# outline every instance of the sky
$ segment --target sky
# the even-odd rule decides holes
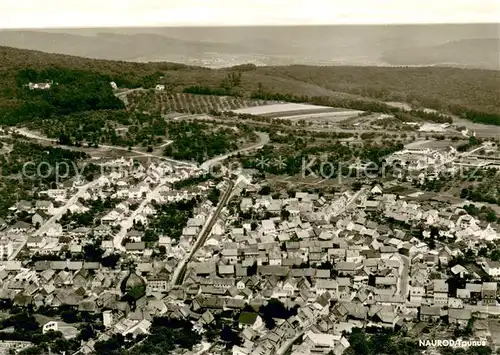
[[[42,0],[0,0],[0,28],[9,28],[127,27],[144,26],[223,26],[246,25],[304,25],[327,24],[444,23],[496,23],[500,21],[500,1],[496,0]]]

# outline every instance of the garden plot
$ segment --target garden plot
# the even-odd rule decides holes
[[[232,111],[236,113],[257,115],[278,114],[284,114],[294,112],[292,113],[301,112],[306,113],[307,111],[328,110],[336,111],[337,109],[331,107],[325,106],[320,106],[307,104],[289,103],[285,103],[281,104],[272,104],[260,106],[250,107],[238,109]]]

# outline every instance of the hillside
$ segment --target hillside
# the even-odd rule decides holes
[[[499,24],[449,24],[443,25],[335,26],[244,26],[227,28],[221,27],[173,27],[57,29],[29,30],[0,30],[0,45],[35,50],[100,59],[136,61],[167,61],[218,68],[245,63],[253,63],[257,65],[291,65],[296,64],[319,65],[433,65],[437,63],[447,63],[451,66],[488,69],[499,69],[498,49],[488,43],[488,39],[498,39]]]
[[[35,50],[42,49],[46,52],[115,60],[119,59],[126,60],[134,60],[139,57],[153,57],[170,52],[178,55],[189,56],[197,55],[204,52],[226,52],[243,51],[242,46],[219,43],[204,43],[183,40],[152,34],[145,34],[123,35],[108,33],[100,33],[95,36],[86,36],[62,33],[49,33],[34,31],[5,31],[0,33],[0,44],[20,48]]]
[[[172,91],[181,92],[189,87],[196,86],[220,89],[231,73],[241,73],[241,81],[227,94],[248,97],[258,91],[270,94],[291,95],[305,101],[310,101],[314,97],[355,100],[404,101],[418,106],[443,110],[462,115],[470,111],[498,115],[500,111],[500,71],[429,67],[410,68],[366,67],[341,67],[291,66],[257,67],[251,65],[216,70],[173,63],[140,63],[100,60],[5,47],[0,47],[0,60],[2,64],[0,71],[0,105],[4,108],[19,106],[21,97],[19,71],[25,69],[38,70],[57,67],[81,71],[89,71],[102,76],[102,81],[114,81],[121,87],[153,87],[158,83],[164,83]],[[500,123],[500,119],[496,116],[488,118],[488,123]]]
[[[325,67],[291,66],[289,67],[269,67],[259,68],[258,72],[270,76],[277,76],[317,85],[331,90],[350,93],[378,99],[385,101],[401,101],[411,103],[419,103],[423,106],[436,109],[446,109],[450,106],[461,106],[481,111],[500,113],[500,71],[435,67],[400,67],[396,68],[376,67]]]
[[[415,64],[432,66],[435,65],[444,65],[482,68],[498,70],[499,66],[500,38],[479,38],[477,39],[465,39],[448,42],[443,44],[427,46],[410,46],[387,51],[383,53],[382,59],[388,63],[396,65],[408,65],[410,66]]]

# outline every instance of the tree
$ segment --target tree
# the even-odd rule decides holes
[[[260,307],[259,311],[268,329],[274,329],[276,324],[273,318],[286,319],[292,316],[297,314],[296,308],[288,309],[280,300],[276,299],[270,299],[266,305]]]
[[[281,219],[285,221],[288,220],[290,216],[290,212],[287,210],[283,208],[281,211]]]
[[[233,330],[230,326],[226,325],[222,328],[220,335],[220,339],[228,343],[226,348],[230,349],[235,345],[241,345],[242,341],[240,337],[237,332],[233,331]]]
[[[357,181],[353,183],[352,187],[354,191],[359,191],[361,189],[362,185],[362,183],[358,181]]]
[[[263,186],[259,192],[260,195],[269,195],[271,192],[272,191],[270,186],[268,185],[264,185],[266,186]]]
[[[490,259],[493,261],[500,261],[500,249],[496,249],[492,251],[490,255]]]
[[[434,250],[436,247],[436,243],[434,238],[430,237],[427,242],[429,249]]]
[[[210,191],[207,197],[208,200],[212,202],[213,205],[217,205],[220,197],[220,191],[215,187],[213,187]]]
[[[495,213],[496,212],[491,211],[489,212],[488,212],[486,216],[486,220],[489,222],[493,222],[497,221],[497,217]]]
[[[62,311],[60,315],[64,322],[69,323],[76,323],[81,321],[80,313],[70,308],[68,308],[63,311]]]
[[[88,341],[90,339],[95,337],[96,336],[96,332],[94,330],[93,326],[90,324],[85,324],[80,328],[80,332],[78,336],[78,338],[84,341]]]
[[[120,255],[118,254],[111,254],[102,258],[101,263],[104,267],[113,268],[115,268],[120,258]]]
[[[93,244],[87,244],[83,247],[84,257],[85,261],[96,262],[101,262],[104,252],[97,243]]]
[[[364,331],[358,328],[354,328],[351,333],[348,340],[349,340],[350,346],[348,354],[365,355],[371,355],[370,345],[368,340]]]
[[[253,266],[248,267],[247,272],[247,276],[252,276],[256,274],[257,272],[257,270],[258,266],[256,261],[253,261],[255,262],[251,265]]]

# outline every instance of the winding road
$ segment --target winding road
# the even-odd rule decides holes
[[[133,89],[127,89],[123,91],[115,93],[115,96],[124,102],[125,106],[128,106],[127,94],[138,91],[147,91],[147,89],[141,88],[135,88]]]
[[[137,150],[131,149],[125,148],[127,147],[104,145],[99,145],[100,148],[112,150],[119,150],[127,152],[136,154],[142,157],[146,157],[160,159],[169,163],[173,165],[179,166],[196,167],[196,164],[176,160],[165,157],[166,156],[150,153],[142,152]],[[13,131],[14,134],[25,136],[26,138],[48,142],[54,143],[56,140],[38,134],[21,128],[18,128]],[[171,142],[166,142],[163,146],[171,144]],[[73,147],[60,146],[67,149]]]
[[[232,156],[250,151],[260,149],[269,143],[270,139],[269,134],[262,132],[254,132],[259,136],[259,141],[254,144],[250,146],[246,147],[240,149],[208,160],[201,165],[202,170],[209,170],[213,166],[223,161]]]

